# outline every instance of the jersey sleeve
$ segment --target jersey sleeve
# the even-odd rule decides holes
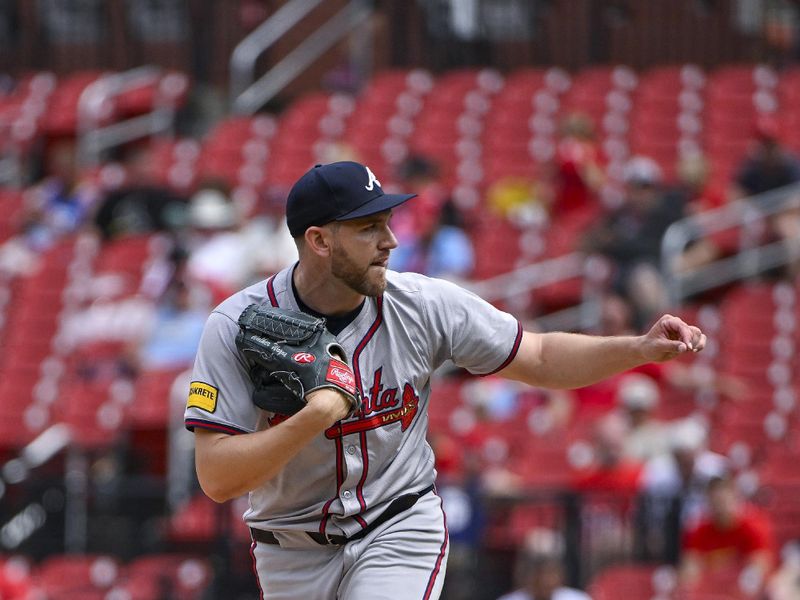
[[[431,279],[430,286],[422,296],[428,323],[428,332],[433,338],[433,362],[437,366],[448,360],[476,375],[488,375],[503,369],[512,361],[518,351],[522,336],[522,327],[515,317],[498,309],[473,293],[447,281]]]
[[[193,370],[184,418],[187,429],[192,430],[197,427],[233,434],[253,432],[258,427],[259,410],[251,401],[253,387],[245,365],[241,359],[234,342],[238,329],[237,324],[224,314],[213,312],[207,321],[201,339]]]

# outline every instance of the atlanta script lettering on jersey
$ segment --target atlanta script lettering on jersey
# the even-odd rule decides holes
[[[401,431],[405,431],[410,425],[418,411],[419,403],[419,396],[409,383],[404,383],[401,395],[399,391],[399,386],[384,389],[382,366],[375,371],[372,384],[364,398],[361,416],[356,420],[338,423],[326,430],[325,435],[329,439],[382,427],[399,422],[401,426]]]
[[[364,398],[362,411],[359,419],[342,423],[338,423],[326,430],[325,434],[328,439],[370,430],[400,422],[402,432],[408,428],[418,412],[419,402],[419,397],[414,388],[408,383],[404,384],[401,395],[399,387],[384,388],[382,366],[374,372],[371,386]],[[288,416],[275,414],[267,420],[272,427],[285,420]]]

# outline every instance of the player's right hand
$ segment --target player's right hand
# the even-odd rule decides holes
[[[660,362],[670,360],[687,351],[700,352],[705,346],[707,341],[706,337],[698,327],[687,324],[679,318],[671,315],[663,315],[642,338],[642,354],[647,361]]]
[[[329,426],[347,417],[351,413],[352,405],[346,395],[332,388],[321,388],[311,392],[306,395],[307,406],[302,410],[311,410],[319,412],[326,416],[326,419],[330,421],[328,425]]]

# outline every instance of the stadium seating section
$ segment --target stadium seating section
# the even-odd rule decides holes
[[[760,118],[774,119],[785,144],[800,151],[800,68],[778,72],[761,65],[736,65],[707,72],[693,65],[676,65],[637,73],[623,66],[594,67],[574,74],[557,69],[526,69],[503,75],[491,70],[458,70],[438,76],[417,69],[378,73],[358,97],[322,92],[295,100],[281,115],[234,116],[218,121],[203,139],[157,139],[152,144],[152,166],[161,183],[185,194],[205,180],[224,179],[243,196],[268,193],[277,198],[312,164],[351,154],[370,164],[388,189],[397,186],[395,167],[411,153],[436,158],[459,206],[469,214],[478,260],[474,277],[483,279],[535,260],[570,252],[592,215],[542,226],[516,224],[490,212],[483,199],[490,185],[506,177],[535,178],[554,155],[560,118],[577,110],[593,117],[613,187],[619,181],[621,164],[635,153],[654,157],[670,181],[676,181],[676,160],[682,151],[702,150],[710,159],[714,181],[727,183],[746,151]],[[0,415],[0,450],[7,458],[51,424],[62,421],[74,428],[76,443],[88,451],[109,447],[130,431],[155,431],[167,436],[169,388],[177,372],[143,372],[133,383],[111,376],[81,377],[86,367],[112,360],[124,349],[124,339],[95,339],[83,344],[71,338],[70,319],[90,304],[84,290],[103,278],[116,280],[115,303],[140,295],[145,268],[166,251],[159,235],[124,238],[105,244],[82,234],[65,238],[42,254],[34,274],[0,281],[0,393],[5,407]],[[753,395],[730,410],[708,389],[690,397],[669,391],[661,405],[664,417],[673,418],[699,412],[711,422],[711,447],[734,458],[741,472],[753,475],[760,491],[758,496],[780,524],[781,542],[800,538],[799,409],[800,284],[784,283],[742,283],[714,302],[676,308],[709,333],[709,347],[696,361],[716,374],[734,374],[746,381]],[[596,415],[579,412],[565,434],[539,430],[535,402],[504,419],[481,418],[463,396],[463,381],[447,379],[434,386],[429,415],[431,429],[478,449],[490,462],[503,464],[530,489],[553,489],[565,484],[580,465],[580,451]],[[187,557],[149,557],[123,565],[112,557],[56,557],[34,567],[43,586],[59,598],[110,598],[109,589],[123,589],[130,600],[160,597],[153,585],[168,585],[173,598],[199,598],[195,583],[209,578],[209,564]],[[78,98],[101,73],[79,73],[59,80],[46,72],[22,77],[13,91],[0,96],[0,150],[28,155],[44,137],[73,135],[79,130]],[[606,571],[591,584],[594,600],[618,597],[616,583],[624,580],[625,598],[652,598],[669,577],[648,567],[632,566]],[[168,523],[165,530],[177,540],[211,539],[217,517],[210,503],[198,497]],[[151,87],[120,97],[103,112],[100,125],[153,110],[155,93]],[[28,190],[1,188],[0,193],[0,243],[17,232]],[[580,283],[550,291],[541,304],[561,305],[578,300]],[[553,523],[553,514],[525,514],[512,516],[509,536],[533,524]],[[94,173],[97,186],[114,187],[126,175],[107,164]],[[711,591],[693,596],[696,600],[717,598]]]

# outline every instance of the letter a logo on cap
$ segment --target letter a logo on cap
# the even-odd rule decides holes
[[[368,183],[364,188],[369,191],[373,191],[375,182],[380,186],[382,186],[380,182],[369,168],[365,166],[369,179]]]

